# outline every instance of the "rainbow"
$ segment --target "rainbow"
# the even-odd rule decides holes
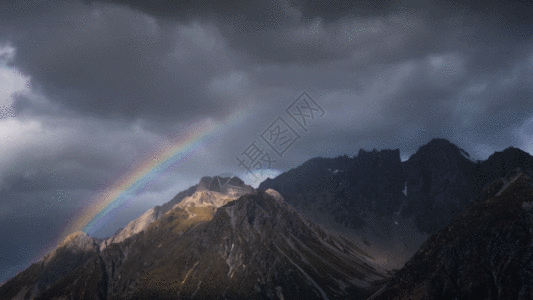
[[[126,205],[148,186],[153,184],[165,171],[179,166],[199,150],[217,140],[221,133],[230,130],[235,126],[242,123],[250,113],[241,108],[228,117],[225,122],[218,125],[210,119],[195,126],[193,130],[170,146],[165,147],[149,158],[132,172],[116,182],[102,193],[98,193],[98,197],[88,205],[77,210],[67,219],[59,232],[31,262],[37,262],[47,253],[52,250],[67,236],[76,231],[88,232],[98,224],[106,224],[116,213],[120,208]]]

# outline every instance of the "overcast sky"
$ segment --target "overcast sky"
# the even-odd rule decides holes
[[[260,136],[271,126],[289,130],[281,156],[271,150],[270,176],[297,166],[310,158],[357,154],[359,149],[400,149],[403,161],[434,137],[445,138],[466,150],[475,159],[486,159],[491,153],[513,146],[532,153],[533,119],[533,40],[532,5],[527,1],[489,2],[421,1],[213,1],[207,4],[202,1],[37,1],[0,1],[0,283],[23,269],[53,241],[79,209],[89,205],[117,181],[166,148],[176,144],[206,121],[218,128],[187,160],[158,175],[158,181],[130,198],[114,222],[100,226],[94,236],[107,236],[153,206],[167,202],[178,192],[197,183],[202,176],[231,172],[245,178],[251,184],[257,185],[236,160],[253,142],[268,150]],[[290,117],[306,103],[297,98],[305,91],[315,102],[305,98],[312,111],[301,111],[313,117]]]

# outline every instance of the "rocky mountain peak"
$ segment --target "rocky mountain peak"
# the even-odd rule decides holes
[[[512,147],[510,147],[500,152],[496,152],[489,156],[487,160],[483,162],[481,168],[485,171],[493,170],[495,171],[504,172],[498,177],[503,177],[514,169],[520,167],[524,170],[533,170],[533,156],[523,150]]]
[[[341,299],[362,295],[369,295],[376,287],[375,282],[386,278],[386,272],[374,263],[372,259],[352,243],[344,239],[327,233],[301,216],[274,190],[267,192],[254,191],[217,209],[213,218],[190,228],[179,235],[166,235],[166,230],[174,231],[169,227],[159,226],[159,223],[174,222],[165,218],[154,223],[153,231],[148,230],[146,234],[160,236],[161,246],[143,242],[150,237],[139,238],[133,241],[157,259],[141,279],[137,289],[129,299],[158,298],[178,294],[180,299],[272,299],[276,298],[283,299]],[[170,251],[174,254],[171,260],[166,258],[163,251]],[[145,260],[152,261],[145,254]],[[154,288],[163,284],[164,288]]]
[[[277,201],[280,201],[285,199],[279,194],[280,193],[272,189],[267,189],[265,192],[272,197]]]
[[[436,138],[433,139],[425,145],[421,146],[418,151],[407,161],[411,163],[416,162],[422,162],[432,165],[459,164],[466,160],[471,162],[470,155],[464,150],[460,148],[454,144],[445,139]]]
[[[94,245],[94,239],[88,235],[84,232],[80,231],[78,231],[71,234],[64,239],[58,246],[59,247],[64,247],[77,248],[83,250],[92,250]]]
[[[214,209],[220,207],[242,195],[252,192],[253,188],[247,185],[239,177],[224,177],[217,176],[213,177],[203,177],[198,184],[180,193],[170,201],[160,206],[155,206],[136,219],[131,222],[117,233],[100,243],[100,249],[103,250],[111,244],[121,242],[134,235],[146,230],[152,223],[161,218],[167,213],[177,207],[184,209],[188,207],[210,207]],[[192,211],[190,215],[195,215]]]
[[[399,160],[400,160],[400,153],[399,149],[391,150],[386,149],[380,150],[373,149],[372,151],[365,151],[364,149],[360,149],[357,156],[353,158],[365,161],[368,160],[380,160],[384,162],[393,163]]]
[[[101,251],[94,251],[81,255],[66,251],[54,258],[53,264],[45,265],[35,264],[27,271],[0,288],[0,298],[57,299],[222,299],[363,299],[375,292],[383,283],[388,273],[377,265],[372,257],[344,237],[327,232],[301,215],[286,202],[280,194],[272,189],[267,192],[253,191],[219,207],[223,202],[212,201],[214,197],[233,198],[215,191],[198,191],[155,221],[146,229],[121,242],[112,244]],[[69,237],[68,245],[87,238],[82,232]]]

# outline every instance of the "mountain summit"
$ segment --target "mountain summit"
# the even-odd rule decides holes
[[[181,192],[170,201],[160,206],[155,206],[136,219],[132,221],[124,228],[120,230],[111,237],[101,242],[100,246],[102,250],[110,244],[120,242],[135,234],[147,229],[149,225],[162,217],[166,213],[176,206],[184,202],[193,204],[197,201],[196,206],[212,206],[217,208],[230,201],[235,199],[239,196],[250,193],[254,189],[247,185],[239,177],[225,177],[216,176],[212,177],[203,177],[198,184],[185,191]],[[206,202],[197,202],[205,200]]]

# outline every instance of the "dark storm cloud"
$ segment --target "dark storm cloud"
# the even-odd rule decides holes
[[[157,15],[182,21],[196,18],[213,20],[233,47],[245,50],[258,60],[286,63],[297,61],[309,63],[313,61],[350,56],[352,51],[359,49],[371,49],[375,60],[389,62],[422,56],[437,49],[478,44],[497,45],[503,39],[516,42],[531,36],[531,23],[527,21],[533,10],[527,1],[507,1],[503,3],[487,3],[476,1],[270,1],[211,1],[207,2],[187,1],[119,1],[119,2]],[[320,19],[324,28],[331,35],[341,35],[345,31],[364,32],[367,21],[381,22],[380,32],[371,39],[359,36],[351,42],[337,43],[332,44],[325,39],[293,39],[287,39],[287,34],[296,29],[301,30],[314,25]],[[363,26],[353,26],[342,24],[341,19],[363,24]],[[391,52],[389,42],[400,44]]]
[[[283,64],[292,67],[296,64],[318,65],[348,60],[344,67],[356,72],[384,64],[391,64],[424,58],[432,53],[459,52],[467,57],[464,67],[469,75],[481,75],[498,68],[504,70],[524,57],[530,49],[527,40],[533,31],[520,18],[525,7],[520,3],[508,3],[505,7],[483,6],[468,2],[459,4],[448,1],[425,2],[415,1],[393,2],[337,2],[321,1],[183,2],[115,2],[135,8],[98,3],[86,4],[77,1],[67,5],[52,1],[49,6],[56,9],[40,12],[31,7],[24,10],[24,4],[13,4],[11,10],[27,21],[14,38],[18,51],[14,64],[33,78],[34,85],[42,87],[44,92],[67,107],[83,112],[113,117],[145,117],[155,120],[192,119],[203,116],[223,117],[241,104],[239,97],[226,97],[208,90],[209,84],[237,70],[248,71],[256,65]],[[307,74],[291,74],[288,81],[301,80]],[[286,84],[285,79],[277,78],[278,83]],[[514,43],[512,48],[504,46],[509,43]]]
[[[195,23],[173,26],[160,25],[155,18],[118,6],[69,4],[38,18],[13,42],[18,50],[14,66],[32,77],[36,86],[40,86],[47,95],[75,110],[102,115],[131,117],[136,116],[171,118],[193,117],[200,115],[224,116],[235,104],[234,100],[222,99],[205,91],[205,86],[212,80],[225,74],[232,69],[233,62],[216,28],[208,24],[202,25]]]

